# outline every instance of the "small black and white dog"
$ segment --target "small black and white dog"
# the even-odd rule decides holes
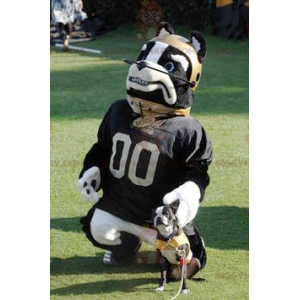
[[[189,241],[183,230],[178,227],[176,223],[176,214],[179,204],[179,199],[168,206],[161,206],[152,211],[152,221],[154,226],[158,231],[156,243],[156,248],[158,252],[162,257],[161,261],[161,278],[159,286],[155,291],[163,291],[167,282],[171,280],[177,280],[181,278],[181,274],[183,274],[183,283],[181,292],[188,295],[190,292],[187,286],[187,279],[190,279],[202,268],[199,259],[193,257]]]

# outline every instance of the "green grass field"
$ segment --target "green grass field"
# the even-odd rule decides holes
[[[102,266],[103,250],[94,247],[85,237],[80,227],[79,218],[85,214],[91,205],[82,200],[76,185],[84,156],[95,141],[99,124],[110,104],[116,100],[126,96],[125,83],[128,66],[121,61],[122,57],[134,59],[142,45],[133,28],[128,26],[99,37],[96,41],[80,45],[104,51],[101,56],[95,56],[72,52],[66,54],[51,47],[51,207],[51,299],[170,299],[177,293],[179,282],[168,284],[165,292],[157,294],[154,292],[160,275],[158,266],[151,264],[140,264],[136,262],[129,267],[117,268]],[[191,281],[189,285],[191,292],[190,296],[180,295],[178,299],[249,299],[249,291],[248,169],[249,162],[248,149],[248,42],[233,42],[214,37],[207,33],[208,53],[204,66],[203,77],[196,94],[192,115],[200,121],[212,139],[214,152],[214,160],[210,168],[211,183],[199,211],[196,222],[206,242],[208,257],[206,268],[195,277],[205,278],[207,282]],[[142,246],[139,257],[147,255],[151,249],[147,246]],[[189,30],[181,27],[177,33],[189,37]]]

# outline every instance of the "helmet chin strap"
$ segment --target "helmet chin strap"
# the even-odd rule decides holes
[[[140,66],[148,68],[156,71],[167,75],[171,77],[185,82],[188,83],[191,88],[193,88],[195,86],[196,82],[194,81],[189,81],[174,74],[167,72],[162,71],[150,66],[140,63],[142,62],[131,61],[133,60],[123,58],[122,60],[127,63],[131,65],[134,64],[140,65]]]

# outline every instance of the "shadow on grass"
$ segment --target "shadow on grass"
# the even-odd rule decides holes
[[[81,229],[80,218],[82,217],[72,217],[70,218],[61,218],[51,219],[50,222],[50,229],[54,229],[61,230],[67,232],[79,232],[83,231]]]
[[[205,241],[206,246],[212,248],[223,250],[229,250],[233,249],[242,250],[247,250],[249,246],[249,209],[232,206],[217,206],[215,207],[201,207],[197,216],[195,222]]]
[[[237,249],[244,250],[248,249],[249,241],[249,209],[232,206],[217,206],[215,207],[201,207],[195,221],[196,226],[200,231],[208,247],[224,250]],[[51,219],[51,228],[64,231],[81,232],[80,217],[73,217],[71,218],[63,218]],[[93,259],[92,257],[87,259]]]
[[[143,285],[149,284],[153,284],[158,283],[158,279],[152,278],[148,278],[128,279],[124,280],[122,277],[122,280],[116,280],[110,279],[110,280],[94,282],[90,283],[78,284],[66,287],[59,288],[50,290],[51,295],[55,295],[64,296],[69,295],[98,294],[102,294],[112,292],[120,291],[123,293],[132,293],[136,287]],[[149,291],[149,288],[138,289],[140,290]]]
[[[107,266],[103,264],[103,258],[104,254],[100,254],[93,257],[84,257],[76,256],[64,259],[55,257],[51,257],[51,275],[54,276],[64,275],[97,274],[101,273],[110,274],[116,274],[123,273],[138,274],[148,272],[159,272],[159,266],[153,260],[151,264],[143,263],[138,263],[135,260],[130,266],[118,267],[113,267]],[[143,258],[146,262],[145,258],[150,254],[152,255],[156,252],[144,251],[140,251],[137,256],[137,260]]]

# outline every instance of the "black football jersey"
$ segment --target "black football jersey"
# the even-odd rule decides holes
[[[118,100],[110,107],[101,124],[98,133],[98,139],[86,156],[80,178],[87,169],[93,166],[98,166],[101,171],[101,187],[103,191],[103,198],[99,200],[96,206],[120,218],[139,225],[151,224],[151,210],[162,204],[162,200],[165,195],[189,180],[193,181],[200,187],[202,202],[205,190],[209,183],[208,167],[212,159],[212,149],[211,142],[205,131],[197,120],[191,117],[177,116],[156,118],[155,122],[148,126],[143,128],[136,127],[141,117],[140,115],[134,113],[126,100]]]

